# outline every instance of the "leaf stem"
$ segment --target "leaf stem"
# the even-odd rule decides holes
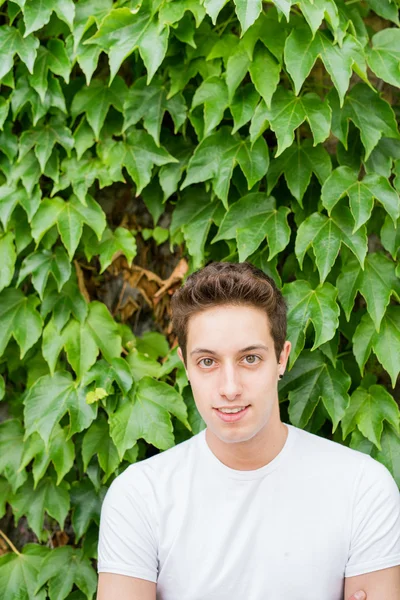
[[[344,351],[338,354],[337,354],[336,358],[342,358],[340,357],[345,356],[351,354],[352,354],[352,350],[347,350],[349,351]]]
[[[218,36],[220,37],[225,30],[228,25],[236,20],[235,17],[236,14],[234,9],[233,11],[227,20],[218,26],[215,30],[216,31]]]
[[[22,555],[21,554],[14,545],[4,532],[0,529],[0,534],[4,539],[9,546],[13,551],[15,553],[18,555]]]

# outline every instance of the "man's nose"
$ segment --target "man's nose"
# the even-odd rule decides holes
[[[242,385],[240,381],[240,377],[237,371],[233,365],[224,365],[221,369],[220,375],[219,392],[221,396],[225,396],[227,399],[232,400],[237,396],[242,393]]]

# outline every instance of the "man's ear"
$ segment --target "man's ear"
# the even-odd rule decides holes
[[[182,351],[180,347],[178,347],[177,352],[178,356],[184,365],[186,369],[185,361],[184,360]]]
[[[178,355],[185,368],[186,373],[188,380],[189,378],[187,371],[187,370],[183,356],[183,355],[182,351],[180,347],[178,347],[177,352]]]
[[[286,366],[289,356],[291,349],[291,342],[287,340],[286,340],[284,344],[284,346],[280,355],[280,361],[279,361],[286,369]]]

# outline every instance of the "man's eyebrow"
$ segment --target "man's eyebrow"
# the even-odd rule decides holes
[[[260,349],[264,349],[264,350],[268,351],[268,347],[262,344],[258,344],[254,345],[251,345],[244,348],[238,351],[238,354],[248,351]],[[190,355],[202,353],[216,355],[218,355],[218,353],[212,350],[204,348],[195,348],[190,354]]]

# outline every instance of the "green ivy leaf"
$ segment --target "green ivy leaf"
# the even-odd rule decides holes
[[[32,129],[24,131],[20,138],[18,162],[33,148],[40,165],[42,173],[52,153],[54,145],[58,143],[64,147],[68,155],[73,147],[74,141],[70,131],[60,119],[55,118],[50,120],[47,124],[43,124]]]
[[[288,305],[288,331],[291,332],[288,337],[292,344],[292,348],[289,361],[291,368],[302,350],[305,342],[305,332],[310,321],[312,322],[315,332],[315,339],[311,350],[315,350],[319,346],[332,339],[338,326],[340,310],[336,302],[337,291],[331,284],[326,282],[313,289],[308,281],[298,280],[284,285],[283,293]]]
[[[391,424],[399,435],[400,431],[400,414],[399,409],[394,399],[386,390],[382,385],[373,385],[366,389],[361,386],[354,391],[350,399],[350,403],[341,422],[343,437],[344,440],[348,435],[358,427],[362,434],[368,439],[380,450],[382,450],[381,441],[384,420]]]
[[[25,211],[29,221],[33,216],[39,207],[41,200],[41,195],[39,187],[33,190],[24,189],[18,186],[14,182],[10,182],[10,184],[6,184],[0,187],[0,220],[2,221],[4,228],[8,229],[10,219],[16,206],[19,204]],[[14,175],[18,178],[18,173]]]
[[[43,301],[44,291],[50,274],[52,274],[57,285],[57,289],[60,291],[65,283],[69,280],[71,272],[71,265],[65,250],[61,247],[56,247],[55,251],[43,250],[39,252],[34,252],[28,255],[22,263],[17,282],[17,286],[30,274],[32,277],[32,282],[34,287],[39,294],[40,297]]]
[[[127,450],[133,446],[139,438],[143,438],[149,443],[160,449],[164,450],[174,446],[174,439],[170,413],[174,415],[190,432],[191,428],[187,420],[187,408],[181,396],[174,388],[163,382],[153,380],[151,377],[146,376],[141,379],[134,395],[129,394],[126,400],[110,417],[110,430],[111,436],[118,450],[121,460]]]
[[[0,472],[6,479],[9,483],[14,493],[27,480],[27,473],[24,469],[19,471],[23,450],[24,429],[21,423],[17,418],[8,419],[0,423]]]
[[[242,30],[242,35],[255,22],[259,15],[262,9],[262,0],[234,0],[236,11]]]
[[[113,0],[80,0],[75,6],[75,16],[73,29],[73,33],[75,48],[77,48],[79,43],[86,32],[95,24],[99,27],[102,20],[106,17],[113,7]]]
[[[314,146],[326,140],[330,132],[331,120],[331,110],[327,102],[323,102],[317,94],[313,93],[308,93],[300,97],[296,97],[292,92],[280,86],[272,97],[271,108],[265,111],[266,117],[270,123],[270,127],[276,134],[278,141],[278,148],[275,157],[279,156],[282,152],[292,144],[294,137],[294,132],[305,120],[309,123],[314,139]]]
[[[103,482],[107,481],[111,474],[115,472],[120,462],[120,458],[116,447],[110,436],[109,427],[105,418],[99,418],[92,425],[85,434],[82,443],[82,457],[85,471],[87,471],[88,465],[92,457],[96,455],[98,459],[100,466],[105,473]]]
[[[85,44],[97,44],[108,53],[110,66],[110,81],[113,80],[123,62],[137,47],[146,67],[149,83],[164,58],[167,50],[169,27],[161,26],[152,15],[148,2],[143,2],[141,9],[134,14],[129,8],[115,8],[102,20],[99,30],[95,35],[85,42]]]
[[[364,297],[367,303],[368,312],[375,325],[376,331],[380,332],[380,325],[390,300],[391,295],[394,294],[400,301],[400,284],[395,272],[395,264],[382,253],[368,253],[365,263],[364,271],[360,268],[360,264],[352,258],[346,261],[337,280],[337,286],[339,294],[339,299],[344,309],[348,322],[350,319],[356,294],[359,290]]]
[[[174,122],[174,133],[176,134],[185,121],[187,112],[185,100],[182,94],[178,93],[168,100],[167,95],[167,90],[161,78],[154,78],[150,84],[146,86],[146,78],[142,77],[135,81],[134,85],[130,88],[126,95],[123,107],[124,119],[124,124],[123,131],[136,124],[142,119],[145,129],[152,136],[158,147],[160,144],[160,135],[161,125],[166,111],[168,111]]]
[[[203,264],[204,258],[204,249],[207,237],[212,223],[216,221],[221,211],[222,205],[217,201],[210,202],[210,195],[201,190],[196,189],[196,196],[197,202],[193,203],[193,192],[190,191],[184,192],[173,213],[170,229],[170,234],[171,238],[181,231],[193,260],[194,268],[198,268]]]
[[[48,70],[52,71],[54,74],[62,76],[65,82],[68,83],[72,66],[66,51],[64,43],[58,39],[50,39],[47,44],[47,47],[39,46],[38,53],[34,66],[33,73],[29,78],[30,84],[39,95],[42,102],[44,102],[46,93],[48,86]]]
[[[170,143],[167,144],[167,150],[177,159],[178,163],[170,163],[161,167],[158,174],[160,183],[163,193],[163,202],[165,202],[170,196],[176,192],[183,173],[186,168],[190,158],[193,153],[193,147],[188,139],[186,142],[182,139],[173,138]],[[161,204],[158,217],[162,214],[160,209],[165,210]],[[155,223],[159,220],[152,214]]]
[[[380,236],[382,243],[384,247],[392,256],[394,260],[396,259],[398,252],[400,248],[400,229],[398,220],[394,225],[391,218],[387,215],[384,222],[380,232]]]
[[[97,586],[97,579],[96,574],[90,563],[89,559],[85,557],[82,549],[69,546],[63,546],[54,548],[42,562],[36,592],[47,583],[48,585],[50,598],[66,598],[71,591],[74,584],[85,594],[88,600],[92,600],[94,594]]]
[[[115,358],[119,358],[121,351],[121,338],[118,332],[117,326],[104,304],[96,301],[89,304],[87,316],[83,322],[72,318],[64,328],[58,338],[54,340],[52,327],[50,323],[46,328],[43,343],[43,356],[49,365],[51,374],[54,371],[60,350],[64,347],[68,360],[75,372],[79,381],[95,362],[100,350],[105,358],[111,362]],[[47,332],[47,327],[51,328]]]
[[[264,46],[258,45],[255,50],[252,61],[249,66],[249,70],[250,76],[255,87],[264,100],[269,109],[271,106],[271,100],[276,90],[280,80],[281,65],[276,60]]]
[[[301,207],[304,195],[310,183],[312,174],[314,173],[322,186],[328,178],[332,170],[331,157],[322,145],[313,147],[311,140],[305,140],[301,145],[293,144],[271,163],[267,173],[268,189],[268,195],[272,190],[283,173],[291,194],[297,199]]]
[[[11,103],[14,119],[18,115],[21,110],[29,103],[31,107],[33,126],[36,126],[40,119],[48,113],[52,106],[66,114],[67,112],[64,95],[58,79],[52,75],[48,75],[48,87],[43,102],[40,98],[39,94],[30,86],[27,77],[20,77],[17,81],[16,86],[11,95]]]
[[[218,15],[223,7],[228,1],[229,0],[204,0],[204,6],[208,15],[210,15],[211,18],[214,25],[215,25]]]
[[[102,50],[100,46],[92,45],[88,46],[84,45],[84,41],[79,41],[77,47],[75,47],[72,34],[65,39],[65,47],[69,60],[72,65],[78,63],[85,76],[87,86],[91,84],[92,77],[97,68],[99,57],[101,54]]]
[[[378,93],[372,90],[366,85],[362,83],[357,83],[346,96],[344,104],[342,109],[340,109],[336,94],[333,90],[328,94],[329,102],[333,111],[332,120],[332,132],[342,143],[347,150],[348,146],[347,144],[349,124],[350,119],[360,131],[361,140],[365,148],[365,160],[368,160],[371,153],[382,137],[400,139],[394,112],[390,105],[380,97]]]
[[[365,225],[354,233],[352,230],[353,221],[350,212],[347,208],[343,207],[335,210],[329,218],[319,213],[314,213],[300,224],[297,233],[295,245],[295,252],[301,268],[303,264],[304,256],[309,247],[313,247],[321,282],[323,282],[329,274],[339,252],[341,244],[344,243],[355,255],[363,269],[365,257],[367,253],[367,239]]]
[[[25,32],[25,37],[29,34],[40,29],[49,22],[52,12],[55,11],[59,19],[65,22],[72,31],[75,11],[75,5],[73,0],[62,0],[62,2],[55,0],[31,0],[27,2],[23,1],[23,12],[26,31]]]
[[[117,174],[121,173],[122,166],[125,166],[129,174],[136,185],[136,197],[140,194],[144,187],[148,185],[151,179],[151,174],[154,164],[159,166],[179,161],[168,153],[164,148],[158,147],[151,136],[142,130],[138,130],[131,128],[127,134],[124,142],[113,142],[103,151],[103,160],[109,167],[113,177]]]
[[[35,490],[30,476],[29,478],[10,499],[10,503],[17,519],[23,516],[27,517],[29,525],[40,541],[47,540],[47,532],[43,529],[44,513],[46,512],[57,521],[62,529],[70,507],[69,488],[69,484],[63,481],[57,486],[52,477],[46,477],[41,480]]]
[[[392,21],[398,25],[400,25],[399,20],[398,7],[396,3],[391,0],[384,0],[382,3],[382,0],[367,0],[367,2],[376,14],[384,18]]]
[[[395,28],[385,29],[375,34],[372,38],[372,48],[369,52],[368,57],[368,62],[370,67],[378,77],[390,84],[400,88],[400,72],[399,68],[400,56],[400,30]]]
[[[129,366],[133,377],[136,382],[147,376],[151,376],[158,379],[161,377],[162,365],[156,360],[148,356],[148,354],[142,353],[135,348],[133,348],[126,358],[127,363]]]
[[[363,316],[355,331],[353,338],[353,351],[360,369],[362,374],[365,364],[369,357],[371,350],[373,350],[379,361],[389,374],[391,378],[393,388],[395,387],[397,378],[400,371],[400,307],[389,305],[381,322],[379,333],[377,332],[373,322],[368,313]]]
[[[101,389],[108,395],[112,394],[114,390],[113,387],[113,383],[116,378],[116,371],[103,359],[99,359],[85,374],[82,381],[82,386],[88,386],[89,384],[94,382],[95,390]],[[132,376],[128,367],[130,378],[128,388],[128,392],[132,384]],[[127,364],[123,359],[113,359],[116,360],[120,360]],[[125,391],[125,387],[123,387],[123,391]]]
[[[290,404],[289,409],[290,420],[296,427],[305,428],[312,417],[316,408],[321,400],[333,423],[332,434],[336,430],[345,413],[349,403],[348,391],[351,381],[342,364],[339,360],[335,369],[319,350],[315,352],[304,351],[296,361],[293,367],[285,375],[284,379],[279,386],[279,393],[283,395],[288,394]]]
[[[53,320],[58,334],[69,318],[71,313],[80,321],[84,320],[87,314],[88,306],[79,289],[77,283],[75,271],[72,271],[70,280],[63,286],[60,293],[52,279],[50,279],[45,293],[41,307],[41,314],[44,320],[50,312],[53,312]]]
[[[74,142],[74,146],[76,151],[78,162],[82,156],[88,148],[92,147],[95,142],[95,137],[92,129],[88,123],[87,124],[86,118],[83,118],[75,130],[73,134]]]
[[[74,193],[82,204],[86,205],[86,199],[88,191],[96,179],[98,179],[100,188],[110,185],[115,181],[124,181],[121,174],[118,178],[118,174],[114,172],[111,178],[109,167],[99,158],[95,158],[88,152],[80,159],[73,155],[70,158],[66,157],[61,164],[61,176],[58,184],[54,185],[51,195],[54,196],[59,190],[63,190],[67,188],[71,185]]]
[[[19,554],[12,552],[7,553],[0,557],[0,598],[5,600],[8,598],[22,598],[20,599],[29,598],[33,600],[46,600],[46,591],[42,590],[36,593],[37,579],[43,559],[50,551],[50,548],[38,544],[26,543]]]
[[[31,296],[25,297],[20,290],[10,288],[3,290],[0,294],[0,355],[2,355],[11,337],[14,337],[20,348],[20,358],[22,359],[26,353],[40,337],[42,330],[42,320],[36,308],[40,300],[35,296]]]
[[[108,87],[101,79],[93,79],[89,86],[83,86],[74,96],[71,106],[71,115],[75,117],[84,112],[88,121],[94,132],[97,140],[99,139],[101,130],[110,107],[112,106],[121,113],[123,112],[123,103],[129,90],[121,77],[116,77]]]
[[[84,224],[88,225],[96,234],[99,240],[100,240],[106,225],[104,213],[97,202],[89,195],[86,196],[86,207],[73,194],[67,202],[58,197],[50,199],[44,199],[41,203],[31,222],[32,234],[37,245],[48,230],[56,224],[71,261],[77,247],[82,234]]]
[[[217,77],[211,77],[206,80],[197,88],[192,101],[191,112],[198,106],[204,104],[204,137],[208,136],[222,120],[225,109],[229,106],[228,94],[228,90],[224,80]]]
[[[374,458],[386,466],[393,476],[398,486],[400,486],[399,459],[400,457],[400,438],[398,432],[390,425],[385,421],[380,442],[383,450],[381,451],[361,434],[358,429],[354,430],[351,437],[350,447],[356,450],[368,453]]]
[[[267,107],[266,103],[262,99],[255,110],[251,121],[250,130],[250,140],[253,144],[269,126],[269,122],[268,119],[270,114]]]
[[[70,417],[69,438],[75,433],[87,429],[97,415],[97,405],[87,405],[85,397],[85,392],[83,388],[77,388],[70,373],[59,371],[52,376],[48,375],[39,378],[29,390],[24,399],[25,440],[35,431],[41,435],[47,449],[54,427],[68,411]]]
[[[16,192],[19,194],[19,190],[15,190],[17,183],[21,180],[26,193],[21,195],[18,200],[25,210],[30,220],[40,203],[41,192],[37,183],[40,176],[40,165],[33,151],[31,151],[22,159],[20,163],[14,162],[12,170],[7,175],[8,185],[2,187],[1,195],[8,195],[9,191],[7,188],[13,188],[13,193]]]
[[[151,358],[156,359],[167,356],[169,352],[169,345],[167,340],[165,336],[155,331],[150,331],[144,333],[141,337],[136,339],[136,348],[141,352],[148,354]]]
[[[10,162],[12,162],[16,156],[18,151],[18,138],[12,132],[12,123],[6,122],[0,134],[0,151],[6,155]]]
[[[0,265],[0,292],[11,283],[14,273],[16,254],[14,243],[15,238],[13,232],[10,232],[0,235],[0,256],[2,257],[2,261]]]
[[[40,43],[38,39],[32,35],[25,37],[23,37],[18,29],[7,25],[0,26],[0,53],[2,57],[0,68],[0,81],[9,72],[13,65],[13,59],[15,54],[17,54],[21,60],[27,67],[30,73],[32,73],[38,47]]]
[[[286,219],[290,211],[287,207],[276,208],[276,203],[274,197],[269,197],[264,193],[257,193],[249,194],[230,206],[222,221],[217,235],[213,238],[212,243],[225,239],[231,239],[236,237],[239,253],[239,262],[243,261],[257,250],[263,240],[267,240],[269,251],[269,261],[288,245],[290,237],[290,229]]]
[[[251,64],[251,59],[249,56],[247,51],[239,44],[233,53],[229,58],[227,62],[226,73],[226,83],[228,90],[228,99],[231,103],[235,92],[246,75]],[[216,74],[217,78],[218,74]]]
[[[389,178],[392,171],[393,163],[396,159],[400,159],[400,141],[398,140],[387,138],[381,138],[374,150],[372,152],[368,160],[364,162],[365,169],[367,173],[376,173],[384,177]]]
[[[165,24],[173,24],[181,21],[184,16],[186,11],[191,11],[196,21],[196,27],[199,27],[205,16],[206,12],[204,7],[195,0],[174,0],[176,1],[162,4],[159,11],[159,15],[160,23]]]
[[[181,190],[192,184],[212,179],[215,193],[222,201],[227,210],[227,198],[231,179],[234,167],[239,164],[247,180],[249,189],[267,173],[269,161],[268,148],[264,139],[260,138],[252,147],[248,140],[243,140],[236,134],[232,136],[229,128],[223,127],[219,131],[203,140],[196,149],[189,163],[186,177],[181,187]]]
[[[74,481],[71,487],[71,502],[73,507],[72,518],[72,525],[78,542],[86,532],[92,520],[99,526],[100,518],[101,505],[105,495],[106,489],[102,487],[100,494],[97,493],[88,477],[80,481]]]
[[[19,470],[23,469],[34,459],[32,470],[35,489],[47,470],[48,466],[52,462],[57,473],[57,477],[56,486],[60,483],[73,466],[75,457],[75,448],[71,439],[67,439],[67,434],[65,429],[56,424],[51,436],[48,449],[46,449],[43,440],[37,433],[33,433],[24,443],[24,449]]]
[[[317,32],[325,16],[326,21],[331,24],[335,34],[340,21],[338,11],[338,7],[335,2],[335,0],[301,0],[301,10],[311,29],[313,36]]]
[[[134,233],[123,227],[119,227],[112,231],[106,228],[99,243],[95,235],[86,236],[84,240],[85,253],[88,261],[95,255],[99,255],[101,267],[100,274],[104,272],[105,270],[118,256],[123,255],[127,258],[128,263],[130,266],[137,253],[137,247]]]
[[[10,101],[5,99],[6,98],[1,97],[0,100],[0,130],[2,130],[6,119],[8,115],[10,107]]]
[[[259,94],[254,88],[252,84],[247,84],[247,85],[239,88],[236,93],[230,105],[230,110],[234,119],[234,127],[231,133],[234,133],[250,120],[253,115],[260,98]]]
[[[341,198],[346,194],[349,198],[350,208],[355,221],[353,233],[359,229],[370,218],[373,207],[373,200],[376,198],[383,206],[392,219],[395,224],[400,215],[400,200],[399,196],[385,177],[373,173],[365,176],[362,181],[358,181],[358,173],[345,166],[336,168],[322,186],[321,199],[323,204],[329,213]]]
[[[326,31],[319,31],[315,34],[307,27],[295,27],[287,39],[285,46],[285,61],[287,69],[295,84],[296,95],[298,95],[303,84],[319,56],[322,60],[338,92],[341,106],[343,105],[344,97],[349,85],[352,69],[356,70],[357,74],[367,81],[365,58],[361,44],[354,36],[347,35],[342,45],[334,44]]]

